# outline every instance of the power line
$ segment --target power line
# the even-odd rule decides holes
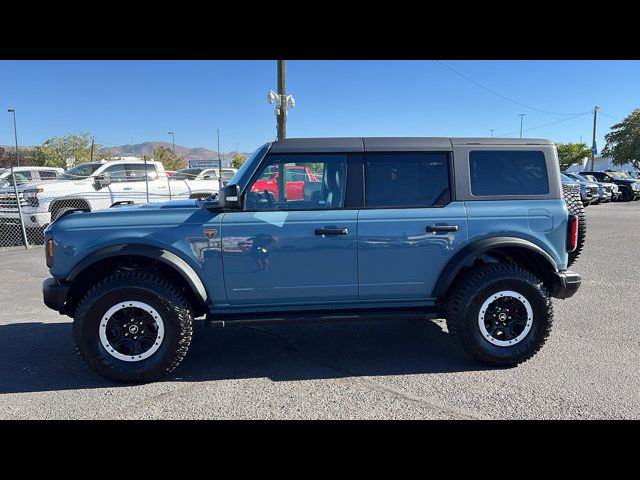
[[[577,118],[592,113],[592,111],[578,114],[571,117],[544,124],[524,129],[522,131],[528,131],[546,127]],[[507,133],[498,135],[496,137],[504,137],[512,135],[519,133],[519,131],[515,131]]]
[[[498,97],[515,104],[529,109],[535,111],[542,113],[563,116],[571,116],[580,115],[588,113],[591,113],[591,111],[578,114],[576,113],[563,113],[553,112],[536,108],[513,99],[499,93],[479,83],[458,71],[454,68],[447,64],[439,60],[434,60],[438,63],[444,66],[459,76],[472,83],[478,87]]]
[[[612,119],[620,122],[624,120],[623,119],[609,115],[601,111],[599,111],[599,114]]]

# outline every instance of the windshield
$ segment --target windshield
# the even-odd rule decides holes
[[[563,181],[568,182],[575,183],[576,181],[575,179],[570,177],[565,174],[561,173],[561,177]]]
[[[568,174],[570,177],[576,180],[583,182],[590,182],[586,178],[580,175],[571,173],[573,174]]]
[[[12,176],[9,169],[4,172],[0,172],[1,177],[0,180],[4,185],[13,185],[14,176],[17,180],[17,184],[19,185],[31,182],[31,176],[22,172],[14,172]]]
[[[60,175],[59,179],[69,180],[80,179],[84,179],[90,177],[97,169],[103,165],[102,163],[86,163],[74,167],[70,169],[61,175]]]
[[[182,169],[177,171],[170,179],[182,180],[189,179],[194,179],[205,169],[199,168],[190,168],[186,169]]]
[[[591,182],[597,182],[596,178],[592,175],[584,175],[584,178]]]
[[[254,170],[267,152],[271,144],[267,143],[254,151],[246,160],[233,177],[229,180],[229,184],[235,184],[241,186],[243,182],[248,182],[250,177]]]

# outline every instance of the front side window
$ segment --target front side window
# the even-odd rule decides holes
[[[310,154],[306,155],[271,155],[247,189],[246,204],[246,210],[264,210],[277,209],[292,210],[315,209],[331,209],[342,208],[344,204],[347,156],[332,154]]]
[[[449,161],[447,152],[423,153],[374,153],[365,155],[365,186],[366,206],[371,207],[422,207],[443,206],[450,202],[451,198],[449,182]]]
[[[544,153],[540,151],[502,151],[473,151],[469,153],[471,191],[474,196],[540,195],[549,193],[549,183]]]

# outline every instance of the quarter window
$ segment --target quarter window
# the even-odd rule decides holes
[[[540,151],[471,151],[469,156],[471,191],[474,196],[540,195],[549,193],[549,184],[544,153]]]
[[[446,205],[451,199],[449,180],[449,161],[447,152],[426,153],[386,153],[366,154],[365,159],[365,178],[366,206],[371,207],[429,207]]]

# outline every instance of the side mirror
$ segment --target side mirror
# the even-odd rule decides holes
[[[220,206],[225,209],[234,210],[241,210],[242,206],[240,200],[240,190],[237,184],[231,184],[223,187],[220,191],[218,195],[218,199]]]
[[[98,189],[100,189],[109,186],[112,182],[111,178],[109,174],[103,174],[95,177],[95,184]]]

